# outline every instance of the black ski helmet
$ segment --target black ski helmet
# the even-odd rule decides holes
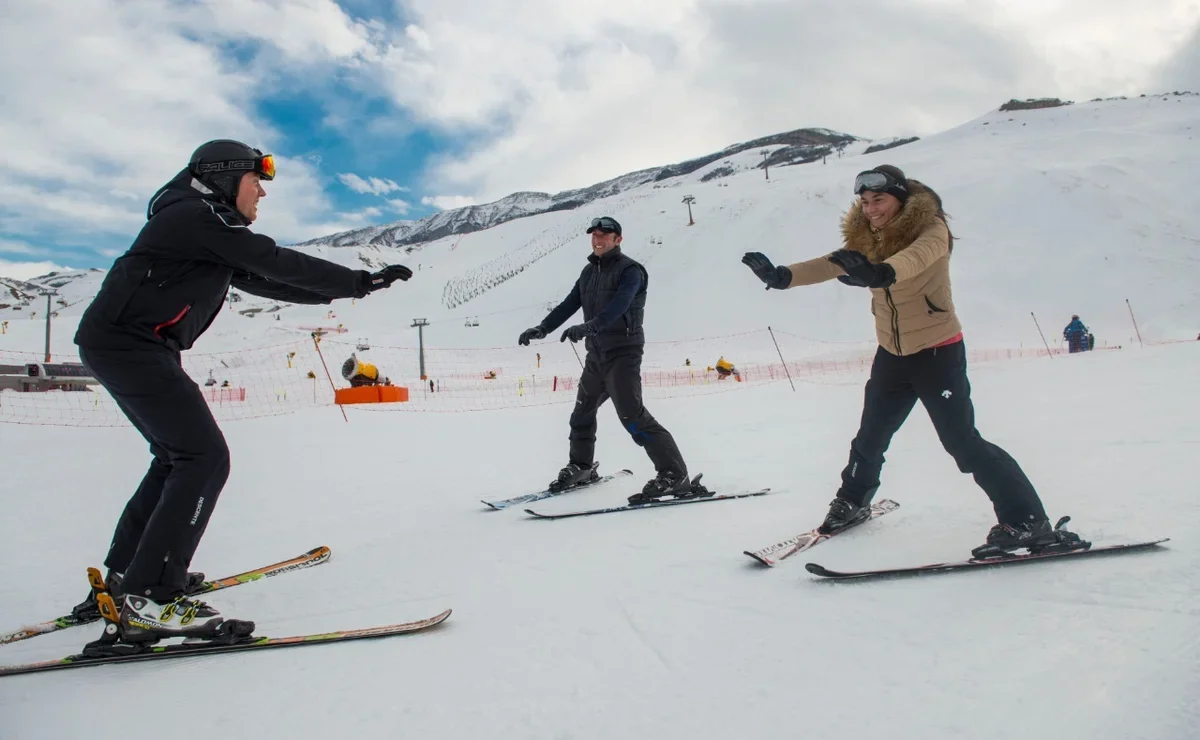
[[[272,180],[274,176],[274,160],[272,155],[265,155],[259,150],[234,140],[223,139],[206,142],[196,149],[190,158],[188,169],[201,182],[215,191],[222,199],[231,204],[235,203],[240,180],[244,172],[257,172],[263,180]]]

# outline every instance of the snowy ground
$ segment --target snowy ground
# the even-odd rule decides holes
[[[862,376],[789,387],[786,382],[707,397],[655,401],[650,409],[676,434],[693,470],[722,490],[772,485],[776,496],[557,522],[529,520],[520,510],[486,511],[477,499],[517,494],[544,485],[565,459],[567,406],[463,414],[339,413],[333,408],[224,425],[234,456],[234,471],[193,565],[216,577],[327,544],[335,555],[325,566],[216,594],[212,601],[230,616],[255,619],[262,634],[281,635],[414,619],[452,607],[455,614],[440,629],[417,636],[231,657],[209,657],[0,679],[0,739],[122,738],[149,732],[228,738],[858,738],[1010,740],[1016,737],[1176,740],[1195,737],[1200,721],[1200,596],[1194,535],[1200,532],[1200,510],[1190,463],[1200,454],[1199,394],[1195,389],[1200,342],[972,367],[980,431],[1015,455],[1042,493],[1052,516],[1072,514],[1073,528],[1100,543],[1172,537],[1165,551],[891,581],[834,584],[818,582],[802,570],[805,559],[845,567],[954,559],[979,543],[992,522],[988,500],[943,452],[919,407],[893,444],[881,494],[901,501],[900,511],[770,571],[740,554],[815,525],[832,496],[860,410]],[[132,430],[0,425],[5,484],[0,528],[0,631],[59,615],[85,594],[84,567],[101,562],[116,515],[149,461],[145,445]],[[598,455],[604,469],[632,467],[634,480],[540,504],[546,510],[617,503],[653,472],[605,406]],[[0,664],[48,659],[72,652],[98,632],[90,625],[0,648]]]

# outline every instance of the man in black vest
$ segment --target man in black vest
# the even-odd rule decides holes
[[[630,497],[630,503],[641,503],[667,496],[682,498],[704,494],[698,485],[694,494],[685,463],[672,435],[643,406],[640,371],[645,341],[642,328],[649,276],[644,266],[621,252],[622,227],[615,219],[606,216],[593,220],[586,233],[591,235],[592,253],[570,293],[540,324],[521,333],[518,343],[527,346],[531,339],[542,339],[567,321],[581,307],[585,322],[567,327],[559,341],[585,339],[586,359],[570,424],[570,460],[548,488],[557,491],[599,478],[593,464],[598,408],[610,397],[622,424],[637,445],[644,447],[658,474],[644,486],[642,493]]]

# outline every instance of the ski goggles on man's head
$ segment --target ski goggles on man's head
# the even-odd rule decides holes
[[[251,171],[257,173],[261,179],[270,181],[274,179],[276,171],[273,155],[269,154],[261,155],[254,158],[201,163],[196,165],[196,175],[240,171]]]
[[[256,158],[254,171],[258,173],[261,178],[269,181],[274,179],[276,172],[274,158],[272,154],[267,154]]]
[[[606,233],[615,233],[621,236],[622,230],[621,225],[614,219],[610,217],[600,217],[592,220],[590,226],[585,233],[589,234],[596,230],[599,230]]]
[[[860,173],[856,178],[853,191],[855,195],[861,195],[863,191],[885,192],[891,188],[897,188],[902,191],[908,191],[903,183],[888,174],[872,170]]]

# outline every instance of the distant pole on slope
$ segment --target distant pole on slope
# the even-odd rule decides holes
[[[1133,313],[1131,305],[1128,299],[1126,299],[1127,306],[1132,320],[1135,328],[1135,332],[1139,340],[1139,345],[1144,347],[1144,343],[1143,343],[1137,323]]]
[[[1037,327],[1039,334],[1043,340],[1048,352],[1048,356],[1053,360],[1053,353],[1049,346],[1037,320],[1033,312],[1031,310],[1031,315]]]
[[[686,204],[688,209],[689,219],[689,226],[694,224],[694,220],[692,215],[691,204],[696,201],[693,195],[687,195],[683,198],[682,202]]]
[[[51,350],[50,346],[51,338],[51,312],[52,314],[51,300],[52,296],[57,295],[57,291],[48,291],[44,293],[47,301],[46,312],[45,342],[44,362],[51,362]]]
[[[423,328],[429,324],[425,318],[416,318],[411,326],[418,328],[419,336],[419,367],[420,379],[423,381],[427,379],[426,375],[423,342]]]
[[[770,154],[769,150],[764,150],[761,152],[763,159],[763,165],[765,177],[766,180],[769,180],[769,166],[768,162]]]
[[[768,325],[768,330],[776,347],[778,353],[788,378],[793,391],[795,392],[796,390],[793,382],[786,362],[783,357],[780,349],[771,327]]]

